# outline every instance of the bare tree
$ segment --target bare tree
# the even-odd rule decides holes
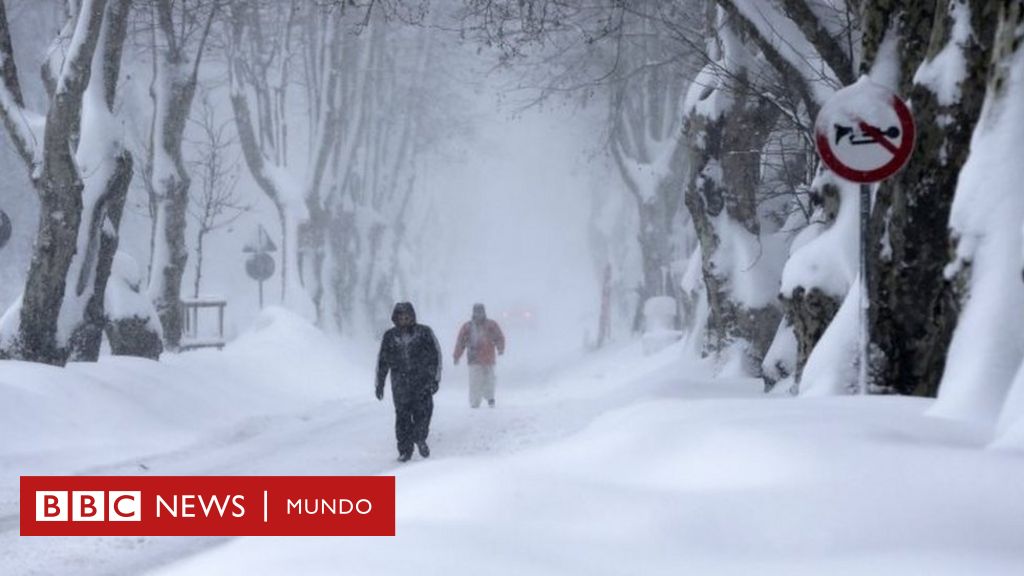
[[[218,120],[208,94],[204,94],[197,118],[192,119],[192,123],[199,129],[200,138],[194,143],[196,156],[188,163],[197,177],[200,185],[197,193],[190,194],[189,214],[196,224],[195,269],[193,296],[199,297],[203,269],[204,241],[208,234],[231,224],[251,209],[242,200],[237,192],[239,162],[232,152],[233,146],[237,143],[230,131],[233,119]]]

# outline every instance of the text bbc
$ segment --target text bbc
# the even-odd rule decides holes
[[[142,497],[140,491],[37,491],[35,495],[36,499],[35,516],[36,521],[141,521],[141,503]]]

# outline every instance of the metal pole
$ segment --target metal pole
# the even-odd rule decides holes
[[[860,279],[859,296],[860,312],[859,316],[860,324],[860,354],[858,387],[860,394],[868,394],[871,390],[869,369],[871,341],[870,320],[870,309],[869,288],[870,284],[869,265],[869,234],[871,207],[871,184],[860,184]]]
[[[262,309],[263,307],[263,300],[264,302],[263,293],[263,280],[259,280],[261,281],[258,281],[259,291],[259,308]]]

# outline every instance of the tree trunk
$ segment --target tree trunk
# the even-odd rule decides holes
[[[106,4],[105,0],[84,1],[79,7],[78,22],[71,40],[71,58],[64,63],[50,103],[43,135],[42,170],[38,177],[33,174],[34,183],[40,196],[40,219],[14,339],[4,343],[4,356],[62,366],[67,360],[69,353],[70,326],[62,326],[60,322],[69,269],[77,248],[77,240],[83,205],[82,198],[83,182],[74,158],[74,147],[78,137],[75,132],[81,119],[83,94],[89,84],[93,61]],[[6,92],[20,95],[20,90],[10,84],[13,67],[4,65],[4,82]],[[5,39],[3,49],[10,48],[7,18],[4,12],[0,37]],[[5,120],[10,128],[10,116],[5,102]],[[3,54],[0,59],[14,56]],[[29,164],[30,172],[36,167]]]
[[[118,230],[133,172],[133,163],[131,153],[125,151],[111,160],[115,166],[110,178],[105,184],[105,192],[88,219],[89,227],[84,221],[80,235],[87,234],[87,251],[81,268],[69,274],[70,278],[80,278],[76,290],[92,277],[94,283],[87,288],[89,295],[84,307],[84,317],[71,336],[71,359],[79,361],[94,361],[98,359],[107,318],[105,307],[106,288],[115,254],[118,248]]]
[[[195,274],[193,297],[198,298],[200,293],[200,287],[202,274],[203,254],[203,242],[205,234],[205,231],[200,223],[200,229],[197,233],[196,259]]]
[[[876,391],[935,397],[957,315],[950,287],[943,274],[950,250],[948,220],[959,173],[968,155],[971,137],[985,94],[985,77],[995,22],[994,4],[981,0],[944,0],[905,6],[890,17],[901,32],[900,91],[910,99],[918,129],[914,154],[904,171],[879,186],[872,218],[872,272],[870,291],[870,329],[873,351],[870,378]],[[945,48],[962,52],[967,73],[957,87],[959,94],[951,98],[926,76],[929,63]],[[954,38],[954,13],[969,11],[966,38]],[[889,245],[882,247],[880,239],[886,236]]]
[[[731,69],[726,72],[711,72],[720,76],[714,89],[695,84],[691,90],[701,90],[701,102],[724,90],[731,104],[716,117],[700,112],[701,104],[697,102],[687,121],[691,174],[685,195],[685,203],[694,222],[701,250],[703,277],[710,310],[704,352],[718,356],[739,343],[742,347],[744,370],[753,375],[760,375],[762,359],[771,343],[782,315],[775,303],[748,305],[737,292],[737,283],[761,272],[755,269],[756,262],[747,263],[750,268],[741,272],[732,268],[742,256],[734,250],[738,246],[756,246],[762,243],[757,206],[757,194],[760,181],[760,154],[778,118],[778,109],[753,96],[746,69]],[[724,18],[719,34],[734,34],[728,19]],[[726,64],[741,59],[737,54],[722,58]],[[737,46],[738,38],[734,37],[727,44]],[[740,274],[749,275],[744,279],[739,278]]]
[[[960,173],[950,219],[955,248],[949,270],[955,293],[955,303],[962,307],[951,343],[938,397],[930,412],[937,416],[974,421],[983,425],[998,424],[997,431],[1007,433],[1011,425],[1021,426],[1024,411],[1024,373],[1020,368],[1024,359],[1024,327],[1019,320],[1024,314],[1024,289],[1021,285],[1021,265],[1024,259],[1021,240],[1024,221],[1024,199],[1020,188],[1024,175],[1019,148],[1024,139],[1024,33],[1024,3],[1018,0],[999,2],[998,28],[985,40],[993,40],[985,100],[971,140],[973,148]],[[1022,434],[1010,432],[1008,440],[1019,445]]]
[[[174,351],[178,349],[182,338],[181,299],[181,285],[188,258],[185,238],[189,192],[191,181],[183,161],[182,146],[186,124],[196,90],[198,70],[209,33],[218,5],[210,6],[194,56],[189,58],[178,28],[187,24],[174,21],[171,0],[160,0],[155,6],[158,28],[164,44],[160,53],[156,55],[156,75],[152,95],[155,111],[152,148],[152,187],[157,197],[157,245],[154,255],[148,294],[155,306],[162,325],[165,348]]]
[[[175,352],[179,348],[182,335],[182,325],[180,303],[181,284],[188,258],[185,242],[186,218],[190,181],[186,173],[181,172],[156,183],[155,187],[160,195],[157,218],[158,226],[158,248],[154,256],[153,276],[150,283],[149,294],[157,310],[163,329],[165,348]]]
[[[114,122],[114,102],[127,26],[130,0],[116,0],[109,3],[100,43],[92,65],[99,73],[92,77],[85,97],[92,100],[92,109],[86,113],[109,115],[101,124],[100,134],[83,133],[82,140],[89,144],[78,153],[78,163],[87,175],[83,192],[86,212],[80,227],[78,245],[85,247],[84,254],[77,254],[70,269],[68,286],[74,288],[74,292],[66,295],[62,308],[74,311],[82,316],[68,320],[78,325],[71,330],[71,359],[81,361],[97,361],[108,316],[105,311],[106,289],[119,239],[118,230],[133,172],[133,159],[115,130],[109,130],[108,125]]]

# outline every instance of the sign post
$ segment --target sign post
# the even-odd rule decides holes
[[[860,332],[859,392],[865,394],[873,391],[872,375],[869,369],[871,356],[870,303],[869,295],[871,276],[869,235],[872,203],[871,185],[882,181],[899,171],[908,161],[913,150],[916,131],[912,114],[904,102],[890,90],[862,76],[857,82],[837,92],[821,109],[815,123],[815,144],[822,162],[841,179],[860,184],[860,272],[859,276]]]
[[[262,225],[258,225],[256,240],[245,245],[243,249],[244,253],[252,254],[246,261],[246,272],[250,277],[258,282],[259,292],[259,308],[263,308],[264,299],[263,294],[263,283],[273,275],[275,270],[275,262],[270,253],[276,251],[276,246],[266,232]]]

